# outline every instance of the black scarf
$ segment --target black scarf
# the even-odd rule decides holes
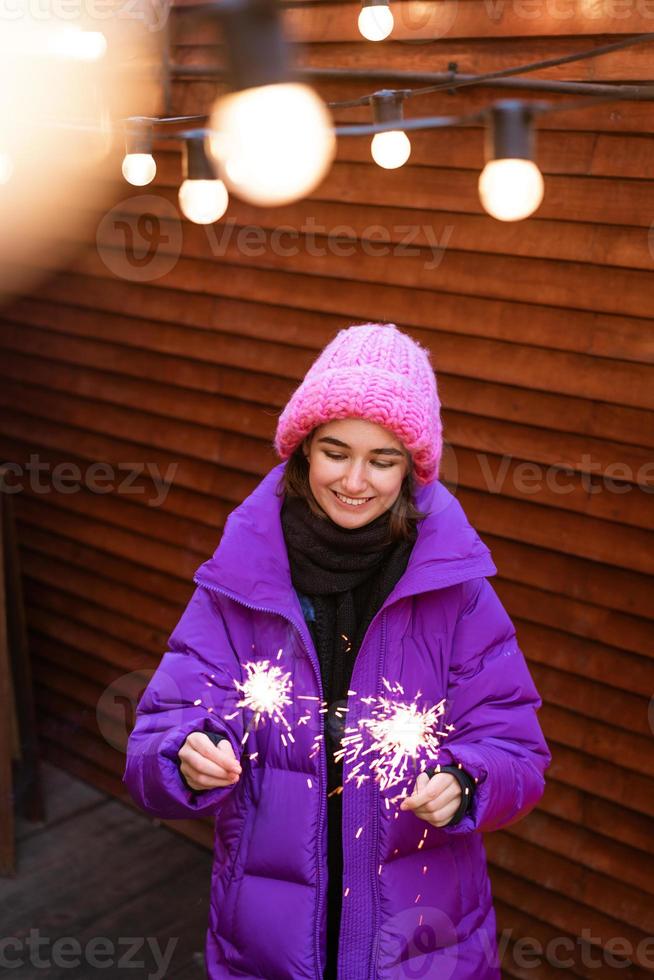
[[[315,611],[316,621],[310,624],[320,663],[324,694],[329,704],[336,707],[346,699],[354,664],[361,642],[372,619],[406,568],[417,532],[408,539],[389,541],[390,511],[386,511],[367,524],[355,529],[343,528],[328,518],[315,515],[304,498],[287,494],[281,509],[281,522],[288,552],[293,586],[300,593],[309,596]],[[346,719],[344,715],[334,716],[333,708],[326,715],[326,731],[336,746]]]

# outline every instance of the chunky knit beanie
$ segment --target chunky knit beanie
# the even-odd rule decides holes
[[[369,420],[388,429],[402,442],[413,458],[417,483],[422,485],[437,478],[442,448],[442,426],[436,380],[428,351],[393,324],[369,323],[342,329],[318,356],[280,415],[274,442],[275,448],[282,460],[287,459],[307,435],[316,427],[332,420],[353,417]]]

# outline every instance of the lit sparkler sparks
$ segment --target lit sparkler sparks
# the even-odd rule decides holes
[[[438,758],[441,737],[445,737],[454,726],[446,725],[447,731],[440,730],[438,724],[445,711],[445,699],[426,708],[419,707],[421,692],[417,693],[414,701],[408,701],[400,683],[391,684],[385,678],[383,682],[390,695],[360,699],[371,706],[370,716],[359,719],[357,727],[347,727],[341,742],[341,749],[335,753],[335,760],[345,759],[350,767],[347,779],[355,780],[358,785],[372,776],[383,790],[401,784],[411,771],[421,771]],[[392,802],[406,795],[407,786]]]
[[[285,708],[293,702],[290,696],[292,688],[291,674],[275,664],[271,664],[269,660],[245,662],[246,678],[244,682],[234,681],[236,688],[244,695],[236,704],[236,708],[246,708],[252,711],[253,715],[241,740],[242,745],[246,742],[252,728],[258,726],[260,720],[267,717],[286,728],[286,735],[281,734],[282,741],[286,744],[286,737],[294,742],[291,727],[284,714]]]

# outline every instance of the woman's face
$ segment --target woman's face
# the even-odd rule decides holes
[[[366,420],[350,418],[329,422],[316,428],[310,437],[303,442],[303,450],[308,459],[310,488],[318,504],[334,522],[345,528],[353,529],[369,523],[391,507],[399,495],[403,479],[408,471],[409,462],[403,444],[385,428]]]

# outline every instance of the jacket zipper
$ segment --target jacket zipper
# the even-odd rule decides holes
[[[379,882],[377,873],[379,842],[379,806],[375,804],[373,822],[373,844],[371,850],[371,882],[375,905],[375,923],[369,951],[369,979],[376,978],[376,961],[378,953],[379,933],[378,919],[379,915]],[[406,593],[401,592],[389,602],[387,598],[371,621],[360,645],[359,655],[378,615],[380,620],[382,634],[377,664],[377,693],[382,689],[383,677],[383,656],[386,645],[386,623],[387,610],[399,600],[418,595],[425,591],[433,591],[431,587],[427,589]],[[475,559],[466,563],[457,572],[445,577],[439,584],[438,589],[465,582],[482,574],[476,567],[480,559]],[[338,967],[339,972],[342,965],[339,948]],[[475,570],[470,574],[471,569]]]
[[[323,835],[327,778],[324,739],[324,735],[321,744],[322,748],[320,754],[320,771],[322,784],[320,795],[319,828],[316,865],[317,873],[317,911],[314,941],[316,960],[316,972],[317,980],[322,980],[320,937],[320,926],[322,907],[322,881],[321,866],[322,856],[320,848]],[[280,616],[295,627],[312,665],[317,679],[321,704],[323,700],[322,679],[300,628],[294,620],[277,610],[254,605],[246,602],[229,591],[202,581],[194,576],[193,581],[202,587],[220,593],[251,610],[269,613]]]
[[[375,920],[373,930],[370,955],[370,964],[369,977],[377,977],[376,964],[380,925],[379,918],[379,877],[375,865],[375,861],[379,853],[379,808],[377,794],[375,794],[373,824],[373,859],[371,869],[372,891],[374,898]],[[387,614],[385,610],[381,619],[381,643],[378,655],[377,666],[377,694],[382,690],[383,670],[383,659],[386,648],[386,622]]]
[[[387,605],[388,597],[374,615],[361,641],[357,658],[358,660],[364,647],[366,639],[371,635],[373,626],[379,616],[381,627],[381,640],[377,663],[377,683],[376,692],[380,692],[382,688],[383,676],[383,654],[386,644],[386,618],[388,608],[404,596],[400,594]],[[375,904],[375,915],[377,920],[379,909],[379,888],[378,877],[376,873],[377,863],[379,828],[379,807],[375,804],[373,820],[373,844],[371,850],[372,857],[371,866],[371,891],[374,896]],[[378,928],[374,928],[372,936],[369,954],[369,962],[372,970],[376,959],[378,939]],[[337,972],[341,975],[343,967],[341,945],[342,931],[339,927],[339,947],[337,961]],[[377,973],[369,972],[369,978],[375,978]],[[375,803],[379,803],[376,796]]]

